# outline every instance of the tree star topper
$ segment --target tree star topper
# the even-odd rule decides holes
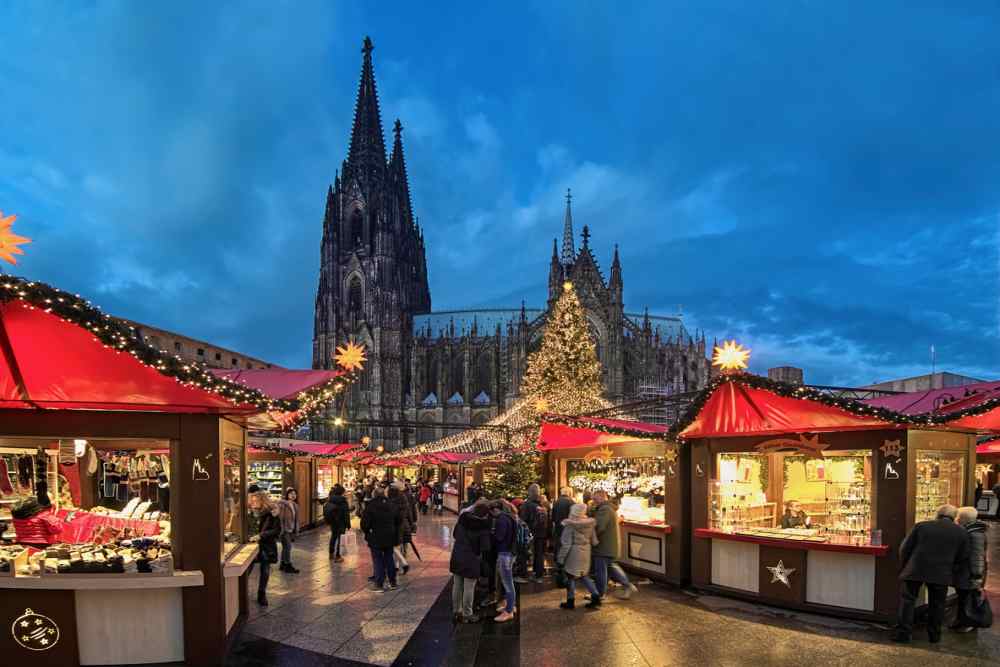
[[[0,257],[12,264],[16,265],[17,261],[14,255],[23,255],[24,251],[17,246],[24,244],[30,243],[31,239],[14,234],[11,229],[13,223],[16,219],[17,215],[12,215],[4,217],[2,211],[0,211]]]
[[[712,364],[720,369],[724,372],[736,372],[747,368],[747,361],[750,355],[751,350],[745,348],[740,345],[734,340],[724,342],[722,347],[714,347]]]
[[[337,347],[335,357],[336,364],[348,372],[361,369],[366,359],[364,346],[350,341],[346,345]]]
[[[766,566],[766,569],[770,571],[772,576],[771,583],[781,582],[789,588],[791,587],[790,582],[790,575],[795,572],[795,568],[786,568],[784,565],[782,560],[779,560],[776,566]]]

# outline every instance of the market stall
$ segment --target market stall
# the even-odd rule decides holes
[[[914,522],[933,518],[939,504],[970,504],[976,437],[945,421],[920,418],[737,372],[719,377],[698,398],[679,426],[679,435],[691,450],[692,582],[700,588],[818,612],[884,620],[894,617],[898,601],[898,547]]]
[[[618,420],[549,415],[544,418],[539,435],[537,449],[545,454],[545,466],[549,498],[556,498],[563,487],[571,488],[579,502],[585,493],[603,490],[618,507],[621,537],[619,563],[644,575],[677,584],[687,583],[688,575],[689,532],[686,524],[688,496],[687,453],[670,439],[665,426]]]
[[[304,409],[302,401],[277,401],[147,345],[129,324],[100,312],[82,299],[39,283],[0,275],[0,451],[18,467],[14,478],[8,468],[0,478],[1,507],[11,515],[0,552],[0,624],[12,631],[0,633],[0,655],[11,664],[81,665],[170,663],[219,664],[246,611],[246,574],[257,548],[245,540],[245,424],[267,424]]]
[[[13,664],[114,664],[181,661],[206,662],[218,659],[240,608],[229,608],[221,561],[228,554],[222,486],[205,482],[226,476],[223,452],[243,449],[243,429],[235,420],[259,411],[256,405],[242,404],[234,387],[192,375],[183,385],[154,364],[137,360],[146,349],[115,322],[74,297],[40,285],[3,276],[6,291],[0,291],[0,446],[22,457],[24,451],[36,451],[33,496],[24,497],[28,484],[20,485],[21,500],[11,508],[15,542],[5,547],[7,576],[0,576],[0,619],[7,627],[32,629],[0,635],[0,653]],[[231,545],[242,543],[241,486],[234,486],[229,508],[238,514]],[[70,311],[45,312],[40,304],[61,303]],[[219,512],[205,512],[214,496]],[[107,641],[113,636],[130,637],[128,642]],[[71,446],[68,456],[60,456],[66,442]],[[100,340],[91,332],[102,326]]]

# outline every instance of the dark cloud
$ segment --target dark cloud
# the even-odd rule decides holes
[[[36,239],[17,272],[86,294],[110,312],[169,328],[289,365],[308,365],[324,191],[345,156],[363,34],[373,35],[385,126],[401,116],[414,202],[428,238],[433,301],[438,307],[542,305],[552,237],[560,233],[564,188],[573,187],[577,228],[589,224],[598,261],[607,270],[614,242],[621,245],[628,310],[671,313],[682,303],[688,323],[714,336],[738,335],[755,350],[754,365],[801,364],[811,381],[849,383],[926,370],[931,343],[949,370],[994,377],[997,369],[1000,93],[998,9],[884,3],[876,8],[801,1],[772,5],[709,2],[596,5],[540,3],[513,11],[470,5],[445,12],[418,5],[364,7],[298,2],[223,5],[112,3],[55,8],[23,2],[0,10],[0,22],[15,26],[0,53],[0,124],[0,210],[18,212],[20,230]]]

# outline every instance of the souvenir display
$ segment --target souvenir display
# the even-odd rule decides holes
[[[963,505],[965,474],[965,454],[961,452],[918,450],[916,458],[915,501],[915,521],[934,520],[939,507],[946,504],[957,506]]]
[[[171,574],[173,570],[173,558],[169,544],[156,538],[123,539],[109,544],[85,544],[81,545],[57,544],[30,554],[24,572],[17,572],[22,575],[116,574]]]
[[[871,451],[867,450],[825,452],[812,456],[786,452],[717,454],[716,477],[709,485],[710,528],[725,532],[799,541],[824,542],[862,546],[871,544],[876,532],[872,531],[871,472]],[[771,474],[771,469],[782,470],[780,486]]]
[[[636,523],[646,523],[652,525],[664,525],[666,520],[664,499],[665,465],[663,457],[634,458],[620,458],[611,457],[588,460],[584,459],[571,459],[566,461],[566,476],[569,486],[582,498],[583,494],[603,490],[619,507],[619,516],[624,520]]]
[[[279,460],[258,460],[248,462],[248,483],[257,485],[262,491],[267,491],[272,498],[276,500],[282,498],[283,486],[283,463]]]

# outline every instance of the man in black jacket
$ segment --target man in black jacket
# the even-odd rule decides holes
[[[399,544],[399,532],[401,528],[401,515],[398,507],[386,498],[384,489],[376,485],[372,491],[372,499],[367,505],[362,519],[361,526],[372,553],[375,571],[375,581],[372,589],[382,592],[387,575],[389,582],[389,590],[397,589],[396,572],[392,549]]]
[[[912,635],[915,602],[919,595],[921,586],[926,585],[928,592],[928,635],[931,643],[939,642],[948,586],[968,587],[968,583],[961,580],[969,558],[969,538],[967,532],[955,523],[957,509],[951,505],[943,505],[938,510],[936,520],[917,523],[900,546],[900,558],[903,567],[899,577],[901,584],[897,631],[894,640],[900,642],[909,642]]]
[[[345,489],[339,484],[335,484],[332,489],[323,509],[325,521],[330,528],[329,556],[336,562],[342,562],[340,543],[341,536],[350,529],[350,510],[347,500],[344,495]]]

